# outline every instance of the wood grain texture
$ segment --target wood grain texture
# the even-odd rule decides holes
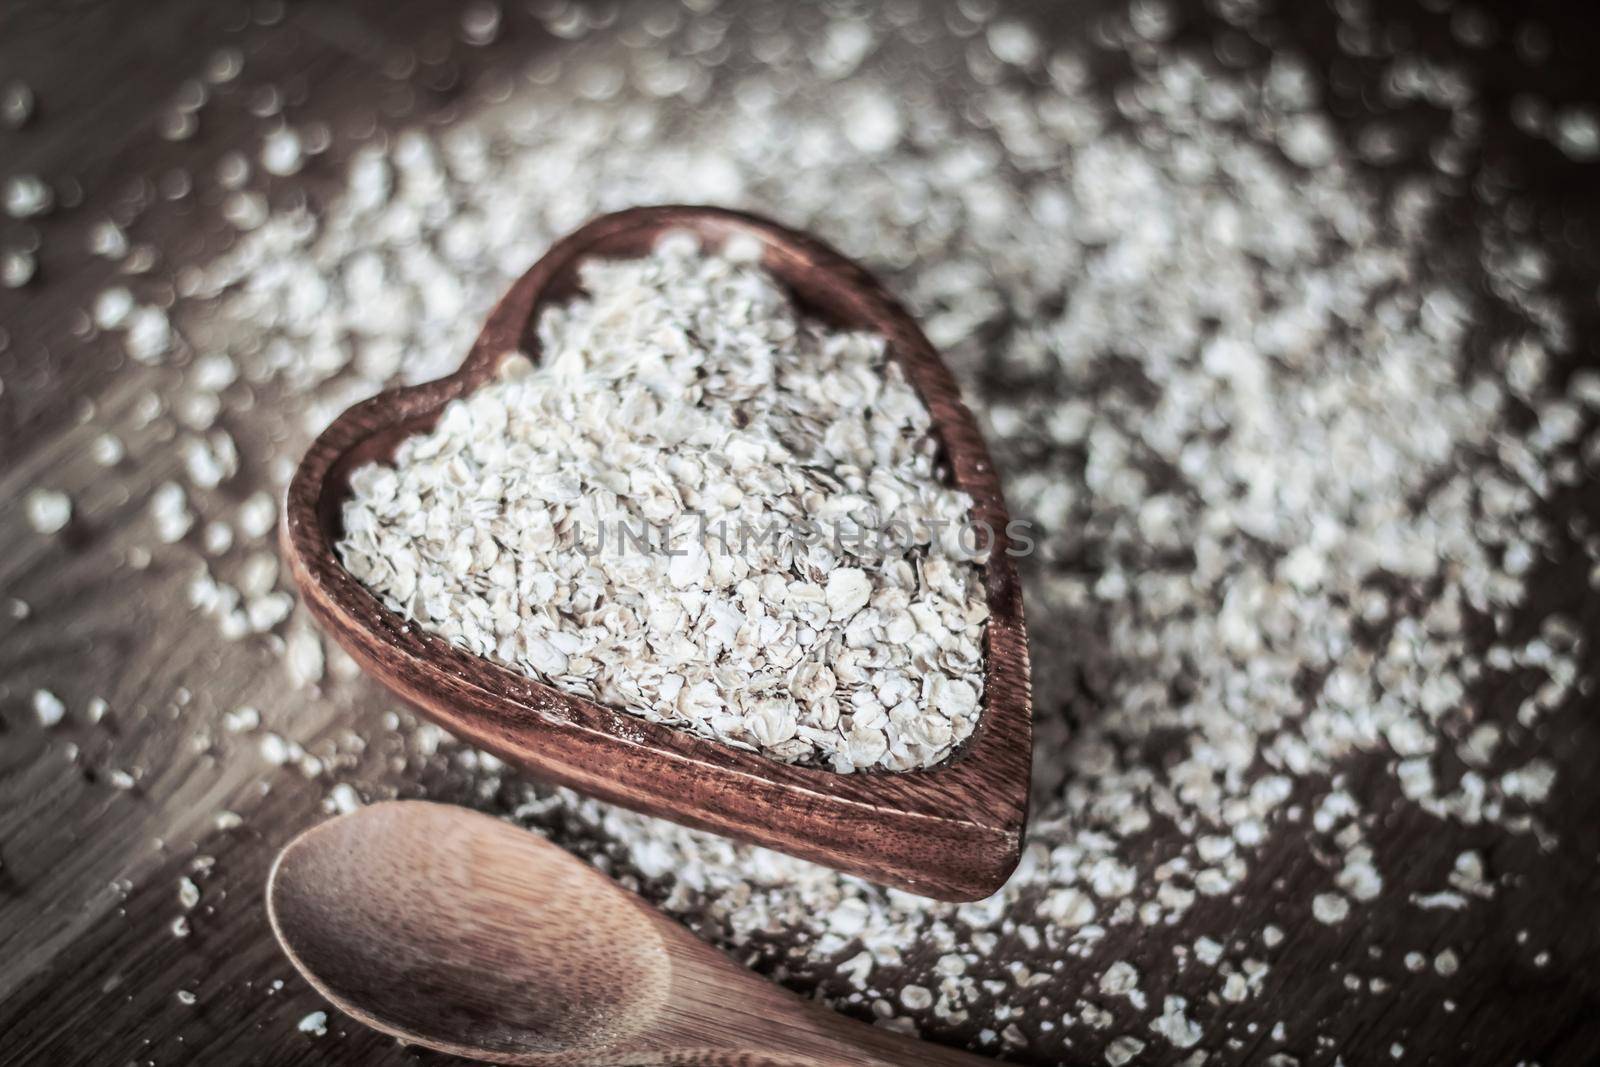
[[[147,538],[146,497],[181,465],[140,429],[139,399],[171,383],[161,369],[122,365],[115,346],[82,338],[80,320],[104,286],[130,281],[87,251],[90,222],[124,215],[137,187],[181,167],[196,176],[196,196],[155,205],[127,227],[173,268],[211,261],[237,234],[217,217],[215,164],[231,150],[254,159],[264,126],[244,105],[264,85],[285,91],[293,123],[328,122],[335,144],[291,179],[255,171],[248,186],[282,205],[338,187],[350,151],[408,126],[450,123],[489,77],[605,44],[558,41],[535,26],[525,4],[505,4],[502,40],[481,49],[460,43],[457,7],[426,0],[338,0],[285,6],[281,20],[255,22],[241,0],[12,0],[0,6],[0,77],[23,77],[39,94],[39,114],[23,131],[0,131],[0,167],[79,183],[84,203],[30,223],[42,236],[39,278],[20,291],[1,288],[0,497],[12,504],[36,484],[72,490],[80,517],[69,538],[39,538],[16,505],[0,509],[0,593],[33,606],[25,623],[0,613],[0,1064],[7,1066],[445,1067],[462,1061],[404,1045],[331,1011],[326,1036],[297,1031],[298,1020],[329,1005],[292,967],[274,942],[261,898],[273,856],[296,832],[326,816],[329,784],[348,781],[366,798],[420,795],[507,813],[527,798],[518,775],[463,774],[450,747],[420,753],[385,722],[394,701],[366,678],[331,677],[314,690],[287,685],[279,658],[259,643],[226,645],[183,595],[185,571],[169,556],[138,573],[121,561]],[[1421,910],[1387,894],[1342,928],[1313,921],[1305,903],[1329,884],[1324,857],[1274,842],[1232,898],[1202,898],[1178,924],[1108,926],[1096,960],[1128,960],[1152,999],[1181,994],[1205,1021],[1207,1067],[1262,1063],[1280,1053],[1313,1067],[1336,1063],[1591,1065],[1600,1061],[1600,864],[1600,719],[1592,693],[1553,713],[1528,749],[1559,769],[1540,836],[1449,825],[1408,814],[1381,754],[1350,769],[1344,786],[1379,813],[1368,838],[1409,888],[1444,887],[1462,850],[1479,850],[1504,891],[1466,910]],[[1498,45],[1463,49],[1438,5],[1399,0],[1373,9],[1388,39],[1409,41],[1483,87],[1484,157],[1535,233],[1564,235],[1552,267],[1570,299],[1586,308],[1563,366],[1600,366],[1600,216],[1593,171],[1512,130],[1507,114],[1518,93],[1555,101],[1593,98],[1600,31],[1586,5],[1535,2],[1503,7]],[[1098,993],[1099,964],[1026,942],[1020,930],[1000,929],[993,956],[1050,976],[1014,1021],[1028,1040],[1000,1056],[1031,1067],[1100,1062],[1111,1037],[1131,1033],[1147,1043],[1137,1063],[1178,1064],[1188,1057],[1149,1032],[1149,1013]],[[1304,58],[1342,137],[1359,138],[1394,68],[1388,52],[1360,58],[1337,45],[1342,23],[1327,4],[1278,5],[1264,40],[1252,44],[1201,0],[1177,0],[1178,38],[1260,70],[1283,50]],[[1527,637],[1551,610],[1576,618],[1591,647],[1600,641],[1600,599],[1588,591],[1588,566],[1561,533],[1579,522],[1600,527],[1600,498],[1585,484],[1549,500],[1546,512],[1558,541],[1536,565],[1519,632]],[[872,1011],[836,965],[806,962],[797,933],[782,930],[749,945],[747,963],[794,989],[825,996],[859,1019]],[[1254,949],[1271,969],[1261,996],[1244,1003],[1211,1002],[1216,975],[1192,960],[1197,936],[1253,945],[1268,922],[1285,932],[1277,949]],[[233,89],[216,88],[194,141],[165,142],[153,130],[180,87],[217,47],[241,48],[247,73]],[[221,733],[215,717],[244,703],[259,707],[271,729],[338,763],[321,779],[264,763],[255,736]],[[1124,11],[1122,0],[1019,4],[1052,52],[1089,42],[1097,19]],[[248,454],[307,437],[297,404],[261,386],[253,409],[230,422]],[[567,847],[606,859],[599,835],[559,806],[539,820]],[[109,476],[88,454],[101,428],[121,434],[140,461]],[[1509,37],[1521,19],[1551,27],[1552,54],[1535,65],[1520,61]],[[926,1035],[947,1045],[976,1045],[988,1018],[930,1020]],[[1513,721],[1524,691],[1510,685],[1473,694],[1485,721]],[[42,731],[27,701],[36,686],[52,687],[70,706],[66,722]],[[1449,979],[1408,969],[1406,952],[1435,953],[1458,949],[1460,970]],[[1128,857],[1141,864],[1193,831],[1158,822]],[[874,980],[884,989],[934,963],[939,947],[907,944],[905,966]],[[1060,1020],[1078,999],[1099,1003],[1110,1019],[1104,1030]],[[1159,745],[1126,755],[1131,770],[1159,775],[1173,753]],[[230,486],[230,496],[275,487],[266,470],[252,464]],[[1125,83],[1109,55],[1085,93],[1107,96]],[[174,889],[186,874],[202,887],[201,905],[183,913]],[[99,694],[113,705],[103,725],[84,723],[83,702]],[[1036,705],[1041,738],[1060,728],[1062,707]],[[201,350],[230,341],[221,321],[191,337]],[[1382,995],[1349,992],[1345,977],[1389,984]],[[1470,236],[1473,216],[1449,205],[1451,231]],[[1036,779],[1061,758],[1054,745],[1039,745]],[[131,792],[107,784],[112,769],[138,773]],[[1405,165],[1386,168],[1385,190],[1404,188]],[[212,821],[225,808],[244,824],[223,832]],[[354,734],[367,742],[358,759],[339,744]],[[1440,131],[1419,114],[1420,146]],[[195,696],[182,710],[170,702],[181,685]],[[170,927],[181,913],[193,929],[182,939]]]
[[[644,812],[780,850],[917,893],[948,900],[978,900],[1000,887],[1017,863],[1027,813],[1031,751],[1030,677],[1020,584],[1007,552],[995,550],[982,568],[987,602],[984,702],[979,724],[963,747],[938,767],[905,772],[839,773],[784,764],[651,722],[567,693],[456,647],[390,611],[343,568],[334,551],[350,473],[363,464],[389,458],[401,439],[428,429],[445,405],[493,378],[503,356],[518,350],[539,358],[534,327],[540,308],[575,295],[578,265],[587,258],[643,256],[669,230],[690,230],[714,248],[736,234],[760,241],[764,266],[789,288],[803,308],[838,327],[882,334],[889,353],[926,404],[953,482],[973,499],[973,518],[999,533],[1010,520],[988,449],[949,372],[912,318],[867,271],[815,239],[755,216],[711,207],[668,206],[633,209],[600,217],[555,244],[501,299],[457,373],[431,383],[385,392],[346,411],[314,441],[290,482],[283,517],[283,550],[307,606],[366,672],[452,732],[539,776]]]
[[[321,824],[290,842],[273,866],[266,900],[274,931],[298,970],[334,1004],[360,1022],[412,1044],[488,1062],[556,1067],[694,1064],[711,1067],[893,1067],[913,1062],[935,1067],[969,1067],[992,1062],[847,1019],[753,975],[599,872],[543,838],[467,809],[417,801],[378,804]]]

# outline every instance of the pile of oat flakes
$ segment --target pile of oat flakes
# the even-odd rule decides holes
[[[836,331],[800,315],[778,281],[759,266],[759,244],[706,252],[690,234],[676,234],[640,260],[591,261],[580,268],[584,298],[539,316],[540,363],[516,353],[503,361],[496,380],[447,405],[433,430],[402,441],[392,462],[354,471],[338,551],[343,564],[391,608],[470,652],[496,659],[567,692],[777,759],[848,772],[865,769],[908,770],[940,763],[973,732],[983,692],[983,627],[988,611],[977,560],[961,542],[971,498],[940,483],[930,414],[876,335]]]

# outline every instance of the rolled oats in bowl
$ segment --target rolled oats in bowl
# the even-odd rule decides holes
[[[510,354],[493,381],[448,405],[432,429],[403,441],[391,462],[355,471],[338,549],[343,564],[390,608],[464,649],[510,666],[563,691],[779,760],[841,771],[918,769],[942,762],[971,734],[981,710],[986,605],[979,567],[992,538],[967,523],[972,501],[941,478],[929,412],[875,335],[835,330],[803,314],[747,246],[705,251],[688,235],[672,234],[644,259],[590,261],[581,268],[584,297],[545,311],[539,321],[540,360]]]

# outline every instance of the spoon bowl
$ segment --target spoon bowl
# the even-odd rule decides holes
[[[355,816],[333,820],[300,837],[279,856],[269,880],[268,902],[274,928],[293,961],[340,1008],[389,1033],[423,1035],[434,1048],[453,1045],[494,1054],[554,1053],[625,1040],[650,1027],[667,994],[669,964],[659,931],[638,908],[617,906],[618,891],[575,861],[561,863],[544,840],[485,819],[482,824],[449,807],[414,802],[376,805]],[[560,996],[532,996],[528,975],[561,992]],[[604,929],[594,923],[599,909],[608,915]]]
[[[1031,750],[1029,667],[1020,588],[1011,559],[999,544],[981,569],[988,608],[983,705],[977,726],[962,747],[936,767],[903,772],[840,773],[783,763],[643,719],[560,690],[454,646],[392,612],[343,568],[336,551],[351,472],[368,462],[388,460],[401,440],[429,429],[447,404],[492,379],[503,357],[518,350],[538,359],[536,323],[540,309],[578,293],[578,265],[586,259],[641,257],[668,231],[691,230],[709,247],[739,235],[759,242],[763,266],[784,284],[801,308],[836,327],[877,333],[927,407],[950,481],[973,499],[973,519],[1002,535],[1010,524],[998,479],[979,430],[946,366],[910,316],[866,270],[817,240],[755,216],[709,207],[651,207],[603,215],[555,244],[500,300],[458,372],[430,383],[387,391],[344,412],[311,445],[287,489],[281,540],[289,568],[311,613],[368,674],[454,734],[535,775],[640,811],[777,849],[924,895],[950,900],[982,899],[1001,885],[1017,863],[1027,811]]]
[[[381,802],[303,832],[280,853],[269,876],[266,905],[274,932],[294,966],[341,1012],[408,1043],[488,1062],[573,1067],[683,1063],[753,1067],[877,1067],[916,1061],[934,1067],[967,1067],[988,1061],[862,1024],[800,999],[746,971],[632,894],[553,844],[505,822],[465,809],[419,801]]]

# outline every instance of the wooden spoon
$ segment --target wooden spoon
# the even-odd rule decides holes
[[[350,472],[367,462],[389,459],[400,440],[429,428],[446,404],[492,378],[503,356],[519,349],[538,359],[534,322],[543,304],[570,299],[578,290],[577,265],[586,258],[644,256],[664,232],[690,229],[712,248],[739,234],[762,244],[764,266],[787,285],[801,307],[839,327],[876,331],[928,407],[954,483],[974,500],[974,518],[1003,535],[1009,522],[1000,486],[980,433],[943,361],[906,311],[865,270],[817,240],[756,217],[710,207],[653,207],[601,216],[559,242],[501,299],[458,372],[427,384],[385,392],[344,412],[312,444],[288,487],[282,534],[283,550],[308,608],[368,674],[458,736],[544,778],[631,808],[767,846],[909,890],[947,900],[980,899],[1001,886],[1017,862],[1027,812],[1031,751],[1030,681],[1020,588],[1011,559],[997,548],[982,570],[988,607],[983,708],[979,724],[962,749],[938,767],[908,772],[843,774],[785,764],[655,723],[550,687],[431,635],[386,608],[343,568],[335,551]]]
[[[334,1005],[360,1022],[405,1041],[455,1055],[499,1063],[541,1065],[703,1064],[712,1067],[885,1067],[915,1063],[938,1067],[965,1067],[993,1062],[857,1022],[805,1001],[738,966],[635,895],[541,837],[471,810],[420,801],[382,802],[304,831],[280,853],[268,878],[267,905],[274,932],[296,968]]]

